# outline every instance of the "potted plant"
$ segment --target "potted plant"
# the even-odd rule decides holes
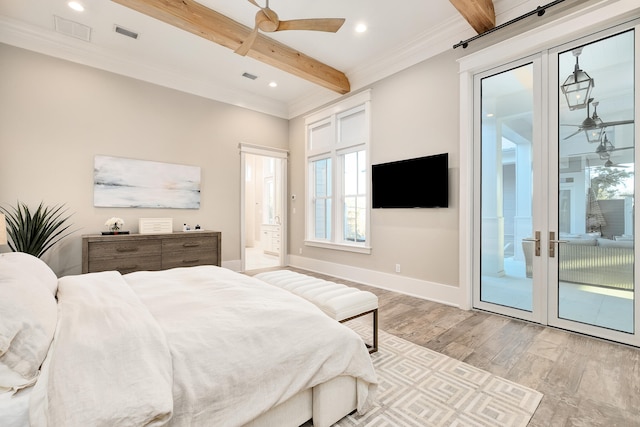
[[[7,234],[10,238],[8,245],[13,252],[24,252],[39,258],[60,240],[72,233],[69,229],[72,225],[66,223],[72,215],[66,215],[66,210],[63,205],[48,207],[41,202],[37,209],[33,211],[24,203],[17,202],[17,206],[9,209],[0,206],[0,211],[5,214],[7,225]]]

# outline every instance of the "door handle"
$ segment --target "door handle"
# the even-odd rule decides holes
[[[526,241],[534,242],[536,244],[534,245],[535,251],[535,256],[540,256],[541,250],[540,244],[541,240],[541,238],[540,240],[541,235],[540,231],[535,231],[534,236],[536,237],[532,238],[526,238],[521,240]]]
[[[554,233],[553,231],[549,233],[549,257],[552,257],[551,258],[555,257],[555,244],[563,243],[567,243],[569,241],[565,240],[555,239],[555,231]]]

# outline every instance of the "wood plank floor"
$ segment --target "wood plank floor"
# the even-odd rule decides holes
[[[545,395],[529,425],[533,427],[564,426],[640,426],[640,349],[601,340],[479,311],[466,311],[445,305],[327,276],[292,268],[289,269],[373,292],[379,297],[379,329],[539,391]]]

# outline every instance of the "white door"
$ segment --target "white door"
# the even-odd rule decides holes
[[[635,291],[635,223],[634,206],[636,178],[634,172],[638,92],[636,83],[640,81],[637,64],[638,28],[627,26],[600,33],[476,75],[474,79],[475,109],[474,250],[474,307],[639,346],[638,304]],[[590,88],[589,78],[596,84]]]

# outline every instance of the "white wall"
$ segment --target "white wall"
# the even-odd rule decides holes
[[[102,71],[2,44],[0,45],[0,205],[15,206],[17,199],[34,207],[41,201],[51,205],[64,203],[73,214],[72,221],[76,232],[65,240],[45,259],[58,275],[76,274],[81,272],[81,235],[102,232],[106,218],[117,215],[126,221],[125,229],[136,232],[139,217],[173,217],[176,231],[184,223],[199,224],[205,228],[222,232],[222,263],[240,260],[240,159],[238,143],[242,142],[287,149],[288,121]],[[93,161],[96,154],[200,166],[202,171],[200,210],[165,209],[97,208],[93,206]],[[0,251],[9,251],[5,245]]]
[[[460,79],[457,59],[499,41],[553,20],[554,10],[550,10],[543,21],[532,19],[472,43],[468,49],[450,50],[362,89],[372,89],[372,136],[371,161],[377,163],[448,151],[450,166],[450,207],[446,209],[373,210],[371,227],[372,255],[365,255],[304,246],[305,189],[304,116],[288,121],[0,44],[0,205],[14,204],[17,199],[34,205],[43,200],[49,204],[66,203],[74,214],[73,222],[80,230],[56,249],[48,261],[59,275],[80,272],[80,234],[101,232],[105,219],[114,215],[124,218],[130,231],[136,231],[137,219],[142,216],[173,217],[175,229],[185,221],[223,232],[223,262],[234,263],[240,259],[240,163],[237,144],[241,142],[289,149],[289,193],[298,196],[294,202],[289,199],[289,251],[290,263],[453,304],[467,299],[469,284],[468,273],[471,263],[466,246],[469,220],[468,190],[459,186],[468,184],[468,156],[460,151],[460,126]],[[202,166],[202,207],[198,210],[94,209],[92,202],[92,158],[98,154]],[[618,0],[612,8],[621,5],[630,11],[635,0]],[[598,1],[572,2],[577,11]],[[401,264],[401,274],[393,272],[396,263]],[[464,204],[460,207],[461,190]],[[561,13],[572,14],[570,8]]]
[[[81,264],[81,234],[100,233],[107,217],[118,216],[124,218],[128,230],[136,232],[138,217],[173,217],[175,230],[184,222],[223,232],[223,263],[238,263],[241,251],[239,213],[240,164],[237,143],[244,142],[290,150],[289,194],[297,194],[297,200],[289,202],[291,264],[310,262],[313,268],[320,266],[330,273],[335,265],[345,265],[376,276],[362,281],[450,302],[450,296],[435,297],[424,287],[454,289],[458,287],[458,153],[458,102],[457,51],[451,51],[372,85],[372,162],[376,163],[449,151],[451,188],[449,209],[377,210],[372,213],[372,255],[354,254],[304,246],[304,117],[288,121],[9,46],[0,44],[0,53],[3,63],[0,73],[0,142],[3,155],[0,170],[0,204],[13,206],[17,199],[34,206],[42,200],[49,204],[67,203],[77,232],[65,240],[45,259],[59,275],[80,273]],[[93,207],[93,158],[98,154],[200,166],[202,170],[202,204],[199,210],[118,209]],[[393,273],[396,262],[402,265],[402,273]]]
[[[290,192],[298,197],[290,203],[289,220],[289,245],[292,264],[340,275],[339,270],[354,279],[367,277],[367,281],[389,288],[432,298],[430,287],[442,285],[453,288],[458,288],[458,236],[459,114],[459,86],[457,58],[462,53],[450,51],[371,85],[372,127],[371,160],[373,164],[445,152],[449,152],[450,207],[445,209],[405,209],[371,210],[371,233],[372,253],[368,255],[304,246],[305,201],[305,146],[304,116],[293,119],[290,125]],[[401,263],[401,274],[395,273],[395,266]],[[422,186],[430,183],[415,183]]]

